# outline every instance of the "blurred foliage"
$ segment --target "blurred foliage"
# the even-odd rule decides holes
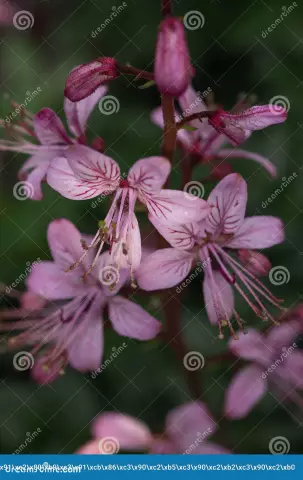
[[[279,178],[272,180],[265,171],[250,161],[236,160],[233,165],[247,180],[249,189],[248,214],[280,215],[286,224],[286,242],[267,252],[274,265],[284,265],[290,272],[290,283],[275,287],[275,294],[285,297],[285,305],[290,306],[299,301],[302,289],[302,211],[303,205],[301,172],[302,118],[302,36],[303,7],[299,5],[264,39],[261,34],[282,14],[279,0],[259,1],[177,0],[175,10],[180,17],[190,10],[201,10],[206,20],[202,29],[187,32],[196,74],[193,85],[201,91],[211,87],[218,103],[230,109],[241,91],[255,94],[259,103],[266,103],[275,95],[285,96],[291,104],[287,123],[254,134],[244,147],[273,159],[278,168]],[[72,452],[90,437],[90,421],[100,412],[111,409],[132,414],[145,420],[155,432],[161,431],[167,411],[190,398],[182,371],[169,347],[160,342],[142,343],[128,340],[128,348],[101,374],[94,380],[70,369],[51,386],[39,387],[31,381],[28,372],[21,373],[13,369],[12,355],[1,356],[0,415],[2,452],[12,452],[26,439],[26,433],[41,429],[40,436],[27,447],[26,452],[43,453]],[[103,55],[116,57],[120,62],[151,70],[157,27],[160,20],[159,0],[127,0],[127,6],[95,39],[90,35],[120,3],[115,0],[55,0],[19,1],[19,8],[30,10],[36,19],[32,30],[20,31],[13,27],[2,29],[1,58],[1,117],[5,117],[11,110],[9,98],[22,102],[28,92],[40,86],[41,92],[29,105],[34,113],[46,105],[52,108],[63,118],[63,92],[66,76],[73,67]],[[106,202],[94,209],[89,202],[73,202],[62,198],[45,184],[43,202],[17,201],[12,192],[24,155],[6,154],[1,156],[1,281],[9,285],[23,272],[28,261],[50,258],[46,237],[47,226],[52,219],[63,216],[71,220],[84,232],[94,233],[98,220],[105,217]],[[89,136],[100,135],[105,139],[108,153],[118,161],[123,173],[138,158],[159,153],[161,131],[150,122],[150,112],[160,101],[155,87],[143,89],[129,77],[113,82],[109,93],[119,98],[120,110],[117,114],[104,117],[97,108],[90,119]],[[283,406],[272,394],[268,394],[246,419],[234,422],[220,421],[221,428],[215,438],[237,453],[267,453],[269,440],[275,436],[286,436],[290,442],[292,453],[302,451],[302,432],[296,419],[302,419],[302,412],[296,412],[295,418],[290,415],[291,405]],[[198,350],[207,358],[226,349],[226,341],[216,341],[217,331],[208,322],[203,305],[200,277],[183,293],[182,322],[189,350]],[[215,364],[206,362],[206,368],[200,372],[205,391],[203,401],[207,402],[217,419],[221,420],[224,394],[233,371],[226,362]],[[298,175],[295,181],[265,209],[261,205],[281,183],[281,177],[294,173]],[[106,331],[105,360],[114,346],[118,347],[124,340],[111,331]],[[247,323],[263,327],[238,297],[238,309]],[[150,310],[161,320],[162,314],[154,296],[146,300]],[[178,185],[178,173],[175,173],[175,185]],[[207,193],[212,185],[206,185]]]

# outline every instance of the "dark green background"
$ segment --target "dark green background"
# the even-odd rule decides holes
[[[302,136],[303,48],[302,39],[303,7],[299,4],[279,26],[264,39],[260,36],[280,15],[282,6],[279,1],[218,1],[178,0],[175,10],[180,17],[190,10],[200,10],[206,19],[203,29],[188,31],[188,39],[196,72],[194,83],[196,89],[202,91],[211,87],[218,102],[231,109],[239,92],[255,93],[258,103],[266,103],[275,95],[285,96],[291,104],[287,123],[254,134],[244,148],[272,157],[279,170],[280,178],[274,181],[252,161],[236,160],[232,165],[247,179],[249,191],[248,213],[280,215],[285,222],[287,239],[284,244],[271,249],[268,254],[273,264],[285,266],[291,274],[288,285],[273,287],[275,293],[289,305],[299,302],[302,289]],[[40,388],[30,380],[28,372],[19,373],[12,367],[12,355],[2,356],[1,367],[0,398],[1,452],[13,452],[26,438],[26,432],[42,431],[25,452],[44,453],[73,452],[90,437],[89,423],[100,410],[113,409],[139,416],[148,423],[155,432],[162,430],[165,416],[169,409],[189,400],[190,396],[182,375],[182,371],[169,347],[157,342],[143,343],[128,341],[128,348],[95,380],[70,369],[52,385]],[[113,6],[120,6],[119,0],[50,0],[26,2],[20,0],[19,6],[32,12],[35,18],[34,29],[20,32],[13,27],[2,29],[1,112],[4,117],[11,111],[8,95],[21,103],[28,92],[40,87],[42,91],[30,106],[34,113],[44,106],[50,106],[63,117],[63,92],[66,76],[73,67],[102,55],[115,56],[121,62],[152,70],[154,46],[160,16],[158,0],[127,0],[128,7],[94,39],[90,34],[110,15]],[[1,280],[9,285],[26,269],[26,262],[49,258],[46,236],[47,226],[52,219],[63,216],[75,222],[83,232],[94,233],[98,220],[105,216],[106,205],[93,209],[90,202],[74,202],[64,199],[45,185],[43,202],[17,201],[12,192],[18,170],[26,156],[5,154],[1,159]],[[119,162],[122,173],[148,150],[150,154],[159,154],[160,132],[149,120],[150,111],[160,102],[156,89],[141,90],[128,79],[123,78],[110,85],[110,93],[120,99],[120,112],[106,117],[96,109],[90,120],[90,136],[99,135],[105,139],[109,154]],[[220,421],[221,428],[214,438],[237,453],[267,453],[271,437],[283,436],[289,439],[292,453],[302,451],[302,413],[293,411],[290,405],[280,405],[274,395],[268,394],[247,418],[236,422]],[[214,340],[218,332],[209,324],[204,310],[200,278],[186,290],[183,300],[182,317],[188,349],[200,351],[206,358],[206,367],[200,372],[205,392],[203,398],[217,419],[221,419],[224,393],[232,374],[228,363],[209,363],[208,357],[225,350],[226,342]],[[298,175],[295,181],[264,210],[261,205],[281,183],[281,177],[294,173]],[[110,356],[112,347],[121,345],[124,340],[108,330],[106,334],[105,358]],[[245,321],[263,327],[237,296],[237,307]],[[146,307],[162,320],[157,298],[152,296],[145,300]]]

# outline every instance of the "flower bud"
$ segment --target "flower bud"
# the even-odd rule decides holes
[[[112,80],[116,79],[120,75],[117,62],[114,58],[108,57],[101,57],[96,60],[79,66],[73,69],[69,75],[66,82],[66,87],[64,93],[69,100],[73,102],[77,102],[89,96],[100,86],[107,83]]]
[[[258,276],[267,276],[271,268],[271,263],[268,258],[264,255],[258,252],[251,250],[242,249],[238,251],[238,256],[242,264],[245,265],[245,268],[255,275]]]
[[[157,40],[154,71],[156,83],[160,92],[175,97],[179,97],[188,87],[193,73],[184,28],[182,21],[176,18],[170,17],[163,20],[160,26]]]

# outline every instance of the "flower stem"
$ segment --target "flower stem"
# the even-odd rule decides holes
[[[173,13],[173,0],[161,0],[161,10],[163,18],[168,17],[166,16],[171,16]]]
[[[174,99],[168,95],[164,94],[161,96],[162,102],[162,110],[164,122],[163,140],[162,149],[162,155],[164,156],[173,164],[174,153],[176,145],[177,131],[175,118],[175,114]]]

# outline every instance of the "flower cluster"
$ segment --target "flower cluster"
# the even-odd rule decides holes
[[[232,169],[228,159],[238,158],[255,160],[273,176],[277,175],[275,164],[261,155],[238,147],[256,131],[286,121],[287,113],[284,108],[270,105],[252,105],[244,98],[229,112],[209,101],[200,98],[191,84],[195,73],[192,66],[183,23],[180,19],[165,14],[159,29],[156,47],[154,73],[119,64],[115,58],[103,57],[75,67],[68,76],[64,96],[64,108],[68,130],[55,112],[49,108],[44,108],[34,115],[26,109],[22,110],[17,120],[9,123],[0,120],[11,140],[0,140],[0,150],[19,152],[29,155],[18,175],[32,185],[32,200],[43,200],[42,184],[46,183],[60,195],[73,201],[109,198],[111,203],[105,218],[100,220],[93,237],[83,234],[66,218],[54,219],[48,227],[47,238],[53,260],[35,264],[26,280],[26,292],[21,295],[14,291],[9,293],[20,299],[20,309],[1,311],[1,330],[9,334],[8,345],[13,348],[30,347],[35,360],[31,376],[39,383],[52,382],[69,365],[82,372],[101,372],[104,344],[104,326],[109,324],[120,336],[147,341],[161,334],[162,324],[130,297],[139,289],[145,292],[164,290],[183,284],[177,290],[177,295],[199,274],[203,275],[203,290],[204,302],[210,323],[217,326],[220,340],[224,338],[224,328],[228,329],[233,337],[230,344],[233,354],[253,362],[235,376],[227,393],[226,414],[236,419],[244,416],[263,394],[271,378],[262,376],[262,369],[271,363],[278,346],[288,338],[287,326],[268,333],[268,345],[272,345],[272,353],[262,346],[261,334],[251,331],[247,336],[239,335],[244,324],[236,308],[237,294],[241,296],[257,317],[279,324],[269,306],[281,309],[280,302],[259,278],[267,275],[272,265],[262,250],[284,242],[284,227],[280,218],[269,216],[245,216],[248,194],[248,185],[244,178]],[[151,120],[163,130],[162,149],[158,156],[137,159],[123,175],[117,161],[106,153],[106,142],[101,136],[88,143],[86,129],[90,113],[108,90],[110,83],[123,75],[133,75],[157,85],[163,105],[151,112]],[[227,453],[224,448],[205,440],[203,432],[214,433],[216,425],[206,407],[199,401],[175,409],[168,414],[164,434],[155,436],[143,423],[124,415],[107,412],[96,420],[93,427],[93,440],[81,449],[81,453],[100,453],[100,441],[109,435],[116,438],[122,450],[143,450],[155,453]],[[193,170],[201,164],[207,164],[211,170],[208,180],[217,182],[206,200],[187,192],[184,184],[192,178]],[[272,382],[287,382],[298,387],[297,373],[302,367],[302,353],[292,353],[272,374]],[[139,203],[159,239],[147,253],[142,247],[141,230],[136,213]],[[176,146],[182,153],[182,187],[178,190],[169,188],[174,153]],[[249,383],[252,393],[243,399],[241,393]],[[291,363],[293,367],[292,375],[288,375],[286,368]]]

